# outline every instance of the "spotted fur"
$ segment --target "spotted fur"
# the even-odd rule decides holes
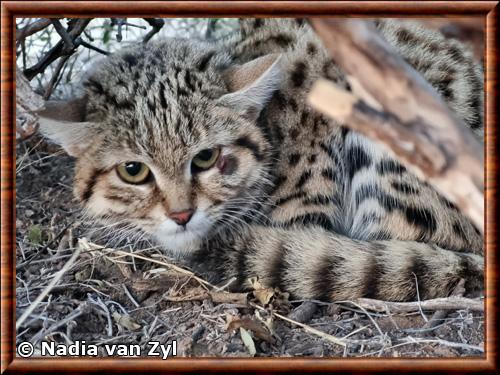
[[[462,277],[470,291],[483,288],[483,239],[474,226],[437,192],[408,171],[380,145],[324,117],[306,104],[306,96],[314,80],[324,76],[350,91],[349,82],[307,24],[301,21],[251,19],[242,21],[241,36],[213,44],[173,39],[137,47],[119,52],[96,65],[84,82],[83,115],[79,122],[63,123],[65,112],[50,110],[43,114],[42,130],[77,158],[74,193],[88,212],[100,221],[125,222],[156,238],[166,249],[188,256],[194,267],[221,280],[235,277],[240,288],[246,287],[248,278],[257,275],[263,283],[289,292],[295,297],[338,301],[363,296],[393,300],[414,300],[418,289],[422,299],[447,295]],[[482,129],[482,74],[470,55],[458,42],[444,39],[440,34],[423,29],[414,24],[400,24],[394,21],[378,21],[377,28],[397,49],[440,93],[453,110],[479,136]],[[126,185],[116,177],[116,164],[131,160],[147,163],[155,177],[145,185]],[[189,167],[192,159],[200,150],[220,146],[222,161],[207,171],[195,174]],[[183,228],[168,220],[170,210],[195,209],[193,219]]]

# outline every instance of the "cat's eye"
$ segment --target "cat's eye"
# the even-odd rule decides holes
[[[140,184],[144,183],[148,181],[151,174],[149,167],[145,164],[140,162],[126,162],[118,165],[117,170],[119,177],[124,181],[128,183],[135,184]]]
[[[212,167],[216,162],[219,156],[220,151],[217,147],[213,149],[207,149],[203,150],[196,155],[192,160],[192,167],[194,171],[206,170]]]

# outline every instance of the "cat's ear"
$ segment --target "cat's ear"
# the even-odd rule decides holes
[[[45,137],[62,146],[69,155],[77,157],[88,147],[92,140],[91,133],[91,123],[85,121],[86,100],[83,98],[66,101],[46,101],[45,108],[37,112],[39,117],[40,131]]]
[[[279,88],[283,80],[284,75],[280,64],[281,54],[269,54],[251,61],[242,65],[236,66],[229,68],[224,72],[223,77],[229,89],[230,93],[224,95],[218,100],[221,104],[228,106],[250,119],[255,120],[269,100],[274,92]]]

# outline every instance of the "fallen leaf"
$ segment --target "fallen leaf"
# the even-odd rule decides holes
[[[257,277],[252,277],[248,279],[248,280],[253,289],[254,289],[253,294],[262,305],[267,305],[271,300],[275,293],[275,292],[274,288],[270,288],[264,287]]]
[[[261,289],[265,288],[264,287],[260,282],[258,278],[259,277],[250,277],[248,280],[250,284],[254,290]]]
[[[256,352],[256,350],[254,342],[251,336],[245,328],[241,327],[240,328],[240,335],[243,342],[245,346],[248,350],[251,356],[255,356]]]
[[[253,332],[257,338],[261,339],[268,342],[273,343],[274,341],[270,333],[263,324],[256,320],[249,317],[240,318],[236,316],[231,315],[227,315],[226,319],[227,321],[226,329],[230,332],[239,328],[243,328]]]
[[[113,313],[113,318],[118,325],[128,330],[133,331],[137,330],[141,328],[141,326],[134,321],[131,317],[127,315],[123,315],[116,312]]]
[[[274,290],[271,288],[267,288],[265,289],[259,289],[254,291],[253,293],[260,303],[265,306],[269,303],[271,299],[274,295]]]

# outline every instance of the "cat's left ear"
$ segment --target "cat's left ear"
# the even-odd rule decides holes
[[[252,120],[256,120],[262,110],[270,99],[272,95],[280,86],[283,80],[284,75],[280,64],[281,54],[269,54],[251,61],[242,65],[236,66],[229,68],[223,73],[223,77],[231,93],[223,95],[219,100],[221,104],[232,108],[246,117]]]
[[[92,141],[92,123],[85,122],[86,102],[85,97],[67,101],[49,101],[45,103],[45,108],[37,112],[39,117],[40,131],[45,137],[62,146],[69,155],[76,157],[80,156],[90,144]]]

